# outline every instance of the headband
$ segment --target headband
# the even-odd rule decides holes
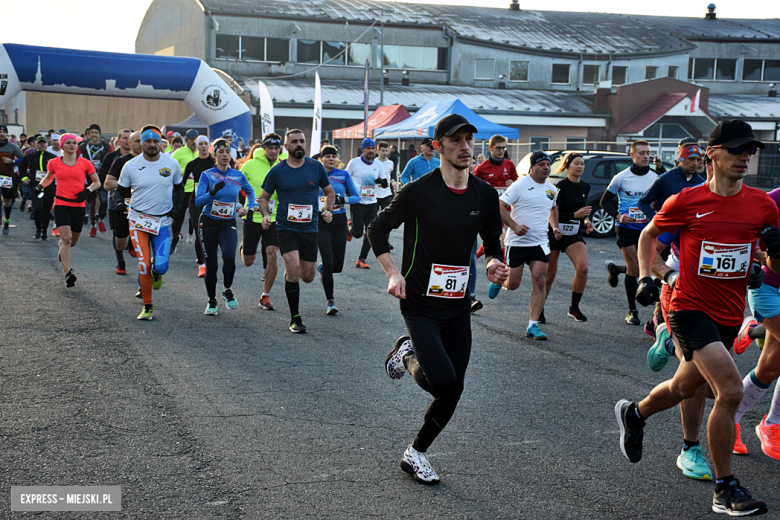
[[[78,141],[75,136],[75,135],[67,133],[60,135],[60,143],[63,144],[65,143],[67,139],[72,139],[78,143]]]
[[[566,158],[564,162],[564,167],[567,168],[572,163],[574,159],[579,158],[583,158],[582,154],[576,153],[571,153],[566,156]]]
[[[204,135],[199,135],[196,141],[196,145],[200,143],[201,142],[205,142],[208,144],[209,142],[208,137]]]
[[[218,138],[220,139],[215,140],[213,144],[214,153],[216,154],[219,150],[228,149],[228,150],[231,148],[230,143],[226,140],[222,138]]]
[[[162,136],[161,132],[155,129],[150,128],[145,130],[141,132],[141,142],[143,143],[149,140],[154,140],[161,141]]]
[[[324,146],[323,146],[320,152],[320,156],[323,157],[329,155],[334,155],[338,156],[338,151],[335,146],[330,145],[326,145]]]

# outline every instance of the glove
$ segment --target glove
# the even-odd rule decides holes
[[[35,194],[38,195],[42,194],[44,189],[42,185],[40,183],[35,186],[34,191]]]
[[[671,270],[664,275],[664,280],[667,284],[670,290],[674,289],[674,287],[678,278],[679,274],[677,271]]]
[[[120,199],[120,202],[115,202],[115,210],[117,214],[123,214],[127,212],[127,207],[124,201],[124,199]]]
[[[759,289],[763,283],[764,279],[764,271],[761,265],[757,262],[752,262],[751,269],[748,278],[748,289]]]
[[[175,220],[179,219],[181,216],[181,212],[179,208],[175,207],[174,207],[167,213],[167,217],[168,216]]]
[[[93,201],[97,198],[97,193],[96,191],[94,192],[89,192],[89,194],[87,196],[87,201],[91,203]]]
[[[636,296],[636,301],[644,306],[648,306],[660,300],[660,291],[653,281],[652,277],[643,277],[640,281]]]
[[[215,196],[225,185],[225,181],[219,181],[209,192],[211,196]]]
[[[780,231],[777,227],[764,224],[762,230],[759,234],[760,239],[764,242],[768,255],[774,257],[780,257]]]
[[[82,190],[84,191],[79,192],[76,196],[76,202],[82,202],[86,201],[89,196],[91,192],[87,189]]]
[[[252,222],[253,220],[253,218],[254,210],[250,209],[247,212],[246,217],[246,221],[248,222]]]
[[[346,198],[339,195],[336,195],[335,198],[335,204],[338,205],[342,205],[346,204]]]
[[[386,179],[378,178],[379,179],[375,179],[375,183],[383,188],[387,188],[388,186],[388,182]]]

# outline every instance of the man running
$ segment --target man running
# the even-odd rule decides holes
[[[489,148],[490,154],[487,161],[483,162],[476,167],[473,174],[495,188],[501,196],[511,184],[518,179],[518,177],[514,163],[510,160],[504,157],[507,150],[507,140],[504,136],[498,135],[493,135],[489,141]]]
[[[637,243],[641,232],[650,220],[638,206],[639,199],[650,187],[658,176],[650,170],[649,164],[651,156],[649,142],[641,140],[632,142],[630,154],[633,161],[632,166],[617,174],[611,181],[600,202],[601,206],[616,219],[617,244],[621,249],[626,265],[617,266],[611,261],[606,262],[609,284],[613,287],[617,287],[619,273],[626,273],[624,282],[628,306],[628,313],[625,319],[626,323],[634,325],[641,325],[635,301],[635,297],[638,285]],[[618,208],[614,208],[612,201],[616,195],[618,199]]]
[[[420,147],[422,154],[412,157],[411,153],[414,149],[410,144],[410,159],[407,163],[401,176],[401,184],[406,184],[417,179],[441,165],[440,160],[434,156],[433,139],[429,138],[424,138]]]
[[[375,159],[376,145],[372,139],[366,137],[361,143],[361,155],[348,163],[346,170],[350,175],[355,186],[360,190],[361,200],[359,204],[350,204],[351,219],[350,234],[357,239],[363,237],[363,242],[356,266],[361,269],[369,269],[366,259],[371,247],[367,236],[364,236],[364,231],[374,219],[378,213],[377,204],[377,189],[382,188],[389,189],[388,179],[384,177],[387,170]]]
[[[471,350],[470,304],[467,288],[473,246],[479,233],[484,243],[488,280],[498,284],[504,283],[508,273],[503,263],[500,243],[501,219],[496,190],[468,173],[476,130],[463,116],[452,114],[441,119],[436,125],[434,145],[443,157],[441,166],[400,190],[391,203],[370,225],[368,232],[373,249],[389,280],[387,292],[400,300],[400,307],[409,335],[400,337],[385,361],[385,370],[392,379],[398,379],[408,371],[420,387],[435,397],[425,413],[424,422],[413,443],[407,447],[401,460],[401,468],[420,483],[437,484],[440,478],[426,457],[427,450],[452,417],[463,391],[464,379]],[[387,233],[405,224],[402,271],[395,265],[388,246]]]
[[[780,235],[777,205],[762,191],[742,184],[751,155],[765,146],[755,138],[749,124],[736,120],[728,120],[718,124],[710,135],[706,154],[712,159],[714,174],[711,182],[673,195],[642,233],[639,242],[639,264],[642,281],[638,295],[643,300],[656,300],[659,292],[650,275],[656,252],[656,239],[661,233],[680,231],[680,270],[672,296],[668,321],[684,357],[673,379],[656,386],[646,398],[637,404],[623,399],[616,404],[615,411],[620,429],[620,448],[625,457],[636,464],[642,457],[643,428],[648,417],[675,406],[685,399],[693,396],[702,385],[709,384],[716,398],[708,423],[708,439],[716,475],[716,484],[712,508],[715,512],[737,517],[767,513],[766,503],[753,499],[748,491],[734,478],[731,463],[731,453],[735,437],[734,418],[743,397],[742,381],[738,370],[726,346],[732,344],[742,320],[752,253],[759,236],[768,253],[769,268],[780,270]]]
[[[61,134],[57,133],[53,133],[51,136],[50,146],[47,149],[47,151],[59,157],[62,155],[62,150],[60,146],[60,142]]]
[[[46,150],[48,142],[45,136],[39,135],[35,137],[35,151],[24,156],[19,163],[18,168],[22,183],[24,183],[33,194],[38,184],[45,178],[49,161],[58,157]],[[47,240],[47,230],[51,215],[50,211],[54,201],[55,191],[55,185],[49,185],[43,192],[43,197],[32,196],[33,217],[36,225],[35,239]]]
[[[180,172],[185,172],[187,164],[199,156],[196,141],[199,135],[196,129],[188,129],[184,137],[185,141],[185,146],[180,147],[172,153],[171,157],[177,161],[180,167]],[[182,211],[172,223],[171,254],[175,252],[177,246],[180,239],[180,234],[184,219],[184,214],[189,206],[190,199],[194,197],[195,183],[192,179],[187,179],[184,185],[184,198],[182,202]]]
[[[101,183],[101,188],[97,190],[97,195],[89,201],[89,214],[91,226],[89,237],[95,237],[98,227],[101,233],[106,233],[106,228],[104,224],[104,220],[107,213],[107,199],[106,192],[102,187],[105,177],[100,177],[102,163],[109,153],[109,144],[101,138],[101,127],[97,124],[92,124],[88,127],[86,135],[87,139],[80,144],[80,155],[90,161],[98,173]]]
[[[124,259],[124,252],[128,247],[130,231],[127,215],[130,199],[123,199],[119,193],[112,193],[110,198],[109,215],[109,221],[114,241],[114,248],[117,260],[117,266],[116,271],[118,275],[126,275],[126,265]],[[117,182],[121,175],[122,169],[125,164],[142,153],[141,132],[133,132],[125,139],[126,129],[120,133],[121,137],[118,141],[120,147],[117,151],[121,153],[126,150],[125,146],[129,146],[128,152],[110,159],[110,153],[102,166],[110,161],[110,166],[105,178],[104,188],[109,192],[115,192],[118,186]],[[116,205],[124,201],[125,211],[117,210]],[[135,249],[131,249],[132,256]],[[117,195],[120,201],[117,202]]]
[[[6,125],[0,125],[0,199],[2,199],[4,214],[2,226],[2,235],[8,235],[10,226],[10,217],[13,200],[18,189],[18,176],[14,172],[14,163],[23,156],[21,149],[14,143],[10,142],[7,127]]]
[[[318,243],[317,230],[318,221],[314,214],[319,205],[319,189],[322,188],[326,201],[321,214],[326,223],[332,221],[332,211],[335,201],[335,193],[329,182],[326,170],[321,163],[305,157],[306,141],[302,130],[294,129],[287,132],[285,139],[285,147],[289,155],[287,159],[273,167],[266,176],[258,202],[260,212],[263,216],[262,225],[265,230],[271,227],[270,201],[273,194],[278,195],[277,214],[277,237],[285,268],[285,290],[291,315],[290,331],[294,333],[307,333],[299,312],[299,302],[300,296],[299,279],[311,284],[315,275]]]

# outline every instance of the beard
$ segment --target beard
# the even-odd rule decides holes
[[[289,155],[296,159],[301,159],[305,157],[305,149],[301,148],[296,148],[295,150],[291,151]]]
[[[453,167],[458,170],[466,170],[469,168],[470,160],[466,161],[462,164],[452,160],[448,157],[444,157],[445,160]]]

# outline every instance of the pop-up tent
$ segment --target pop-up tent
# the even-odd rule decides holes
[[[426,103],[411,117],[395,125],[378,128],[374,131],[374,138],[391,139],[418,139],[434,136],[434,129],[438,121],[445,116],[455,113],[463,116],[478,129],[478,133],[474,136],[476,140],[487,140],[492,136],[498,134],[502,135],[508,139],[519,139],[519,130],[491,122],[475,113],[458,99]]]
[[[379,106],[368,118],[368,137],[373,137],[374,130],[383,127],[394,125],[410,118],[410,114],[403,105],[392,105],[390,106]],[[364,139],[364,123],[345,128],[333,130],[333,139]]]
[[[192,116],[177,124],[167,125],[163,128],[165,134],[169,131],[178,132],[183,136],[188,129],[195,129],[202,135],[208,135],[208,127],[195,113]]]

